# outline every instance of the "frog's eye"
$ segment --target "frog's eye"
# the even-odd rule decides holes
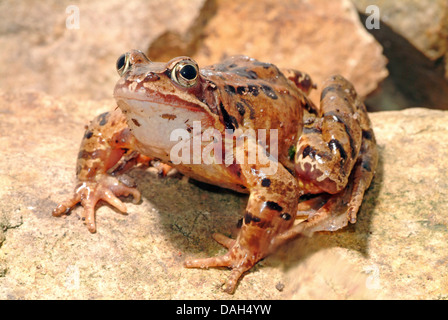
[[[119,75],[121,76],[125,73],[128,68],[129,64],[129,55],[127,54],[122,54],[118,59],[116,63],[116,68]]]
[[[171,76],[172,80],[184,87],[189,87],[193,86],[196,82],[198,77],[198,66],[193,62],[189,60],[183,60],[175,65],[172,71]]]

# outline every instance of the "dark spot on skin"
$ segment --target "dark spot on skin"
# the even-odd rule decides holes
[[[268,201],[267,200],[266,205],[269,209],[281,212],[283,209],[279,204],[273,201]]]
[[[290,220],[291,219],[291,215],[288,213],[284,213],[279,216],[286,221]]]
[[[236,92],[240,95],[246,94],[249,91],[247,87],[243,86],[238,86],[236,91],[238,91]]]
[[[252,222],[256,223],[261,221],[261,219],[260,218],[253,215],[249,212],[246,212],[244,216],[244,223],[247,224],[251,223]]]
[[[264,187],[269,187],[271,184],[271,180],[267,178],[263,178],[265,179],[262,179],[261,185]]]
[[[239,102],[237,102],[236,105],[236,107],[238,111],[241,116],[244,116],[245,112],[245,109],[243,104]]]
[[[224,88],[227,93],[234,95],[236,92],[236,91],[235,87],[234,87],[230,85],[225,85],[225,87]]]
[[[306,100],[305,103],[304,108],[305,106],[305,108],[309,113],[317,115],[318,113],[317,109],[316,108],[310,101]]]
[[[342,123],[344,126],[345,132],[346,132],[349,139],[351,150],[351,157],[355,159],[356,155],[355,141],[354,141],[349,127],[341,117],[333,111],[331,111],[326,113],[322,116],[327,117],[331,117],[337,121],[338,123]]]
[[[229,115],[221,101],[220,104],[220,108],[222,115],[224,124],[225,124],[226,129],[230,129],[235,130],[235,128],[238,128],[238,123],[236,119],[233,116]]]
[[[307,158],[305,157],[310,156],[310,158],[314,159],[316,154],[316,151],[310,146],[306,146],[308,147],[304,147],[306,148],[304,149],[302,154],[303,158]]]
[[[85,139],[89,139],[93,136],[93,132],[89,130],[88,129],[85,133],[84,137]]]
[[[228,68],[233,68],[237,67],[237,65],[233,63],[229,65]]]
[[[266,85],[262,85],[261,88],[264,93],[269,97],[272,99],[278,99],[278,98],[275,92],[270,86]]]
[[[250,113],[250,119],[255,119],[255,113],[254,109],[250,103],[246,100],[245,99],[241,99],[241,100],[248,109],[249,109]]]
[[[172,78],[171,77],[172,70],[168,68],[162,73],[165,74],[168,78]]]
[[[250,79],[258,79],[258,77],[257,73],[252,70],[248,70],[244,67],[239,67],[241,68],[236,68],[231,71],[232,72],[242,77]]]
[[[177,118],[177,116],[173,114],[163,114],[160,116],[164,119],[173,120]]]
[[[247,88],[248,88],[249,93],[250,93],[254,96],[258,96],[259,92],[258,86],[253,84],[249,84]]]
[[[137,122],[139,121],[133,118],[131,119],[134,124],[138,127],[140,127],[141,126],[139,122]]]
[[[98,116],[99,121],[99,125],[102,126],[104,126],[107,122],[107,117],[109,116],[109,112],[106,112]]]
[[[338,140],[334,139],[332,139],[328,144],[329,148],[334,152],[337,150],[338,150],[343,161],[344,163],[347,158],[347,154],[344,149],[343,147]]]
[[[362,136],[363,138],[368,140],[372,140],[373,136],[373,134],[371,130],[363,130],[362,132]]]

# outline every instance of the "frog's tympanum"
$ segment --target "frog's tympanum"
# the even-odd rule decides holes
[[[220,234],[214,234],[215,240],[227,248],[228,252],[222,256],[187,260],[184,266],[192,268],[227,267],[232,270],[223,290],[233,292],[241,275],[288,240],[301,235],[309,235],[316,231],[340,229],[349,222],[354,223],[365,192],[372,180],[378,157],[374,135],[366,109],[351,83],[338,75],[331,77],[324,83],[319,108],[307,96],[315,86],[307,74],[292,69],[282,70],[271,64],[260,62],[246,56],[231,57],[218,64],[202,68],[190,57],[178,57],[166,63],[151,62],[141,51],[133,50],[121,56],[116,63],[120,77],[113,91],[118,108],[95,118],[85,131],[77,161],[77,185],[73,196],[59,204],[53,212],[54,216],[62,216],[78,203],[82,205],[82,219],[91,232],[96,232],[95,206],[101,199],[125,213],[127,208],[118,197],[131,195],[137,203],[141,195],[124,172],[134,166],[154,160],[164,163],[163,172],[173,168],[193,179],[248,194],[248,202],[237,238],[232,239]]]

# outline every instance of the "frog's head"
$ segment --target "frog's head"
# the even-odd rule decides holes
[[[120,77],[114,89],[114,95],[118,106],[127,117],[128,124],[137,139],[146,147],[162,158],[167,155],[172,147],[177,141],[171,141],[170,137],[173,131],[177,129],[190,132],[194,121],[200,121],[203,129],[214,126],[215,116],[209,106],[213,98],[207,89],[208,83],[201,75],[197,63],[189,57],[177,57],[166,63],[151,62],[145,54],[137,50],[133,50],[119,57],[116,67]]]

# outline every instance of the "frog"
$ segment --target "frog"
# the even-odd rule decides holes
[[[228,57],[216,64],[200,68],[195,60],[186,56],[177,57],[165,63],[151,61],[142,51],[132,50],[119,57],[116,66],[119,77],[114,89],[115,109],[97,116],[86,128],[81,144],[76,167],[77,184],[74,193],[59,203],[52,213],[55,217],[66,215],[79,202],[82,207],[81,218],[91,233],[96,232],[95,209],[98,202],[104,201],[125,214],[128,210],[120,197],[131,196],[136,204],[141,200],[141,193],[125,172],[141,165],[159,164],[163,176],[172,169],[194,180],[248,195],[247,205],[239,222],[238,234],[235,239],[216,232],[212,237],[227,250],[225,254],[212,257],[187,259],[183,265],[188,268],[228,267],[231,271],[222,287],[225,292],[234,293],[241,277],[261,260],[274,253],[285,243],[301,236],[309,236],[320,231],[334,231],[356,222],[359,209],[374,176],[378,160],[378,154],[374,132],[365,105],[352,84],[341,75],[330,76],[323,83],[319,105],[308,97],[317,87],[308,74],[294,69],[283,68],[242,55]],[[181,161],[174,159],[172,151],[180,141],[171,136],[175,130],[187,134],[184,147],[211,129],[215,138],[199,140],[199,153],[207,146],[219,147],[228,146],[232,152],[248,155],[250,150],[258,150],[256,157],[239,159],[228,157],[229,152],[220,153],[217,148],[210,153],[213,161]],[[214,139],[236,131],[244,134]],[[255,136],[264,129],[265,140]],[[273,146],[266,142],[268,137],[275,137]],[[194,130],[198,123],[201,129]]]

